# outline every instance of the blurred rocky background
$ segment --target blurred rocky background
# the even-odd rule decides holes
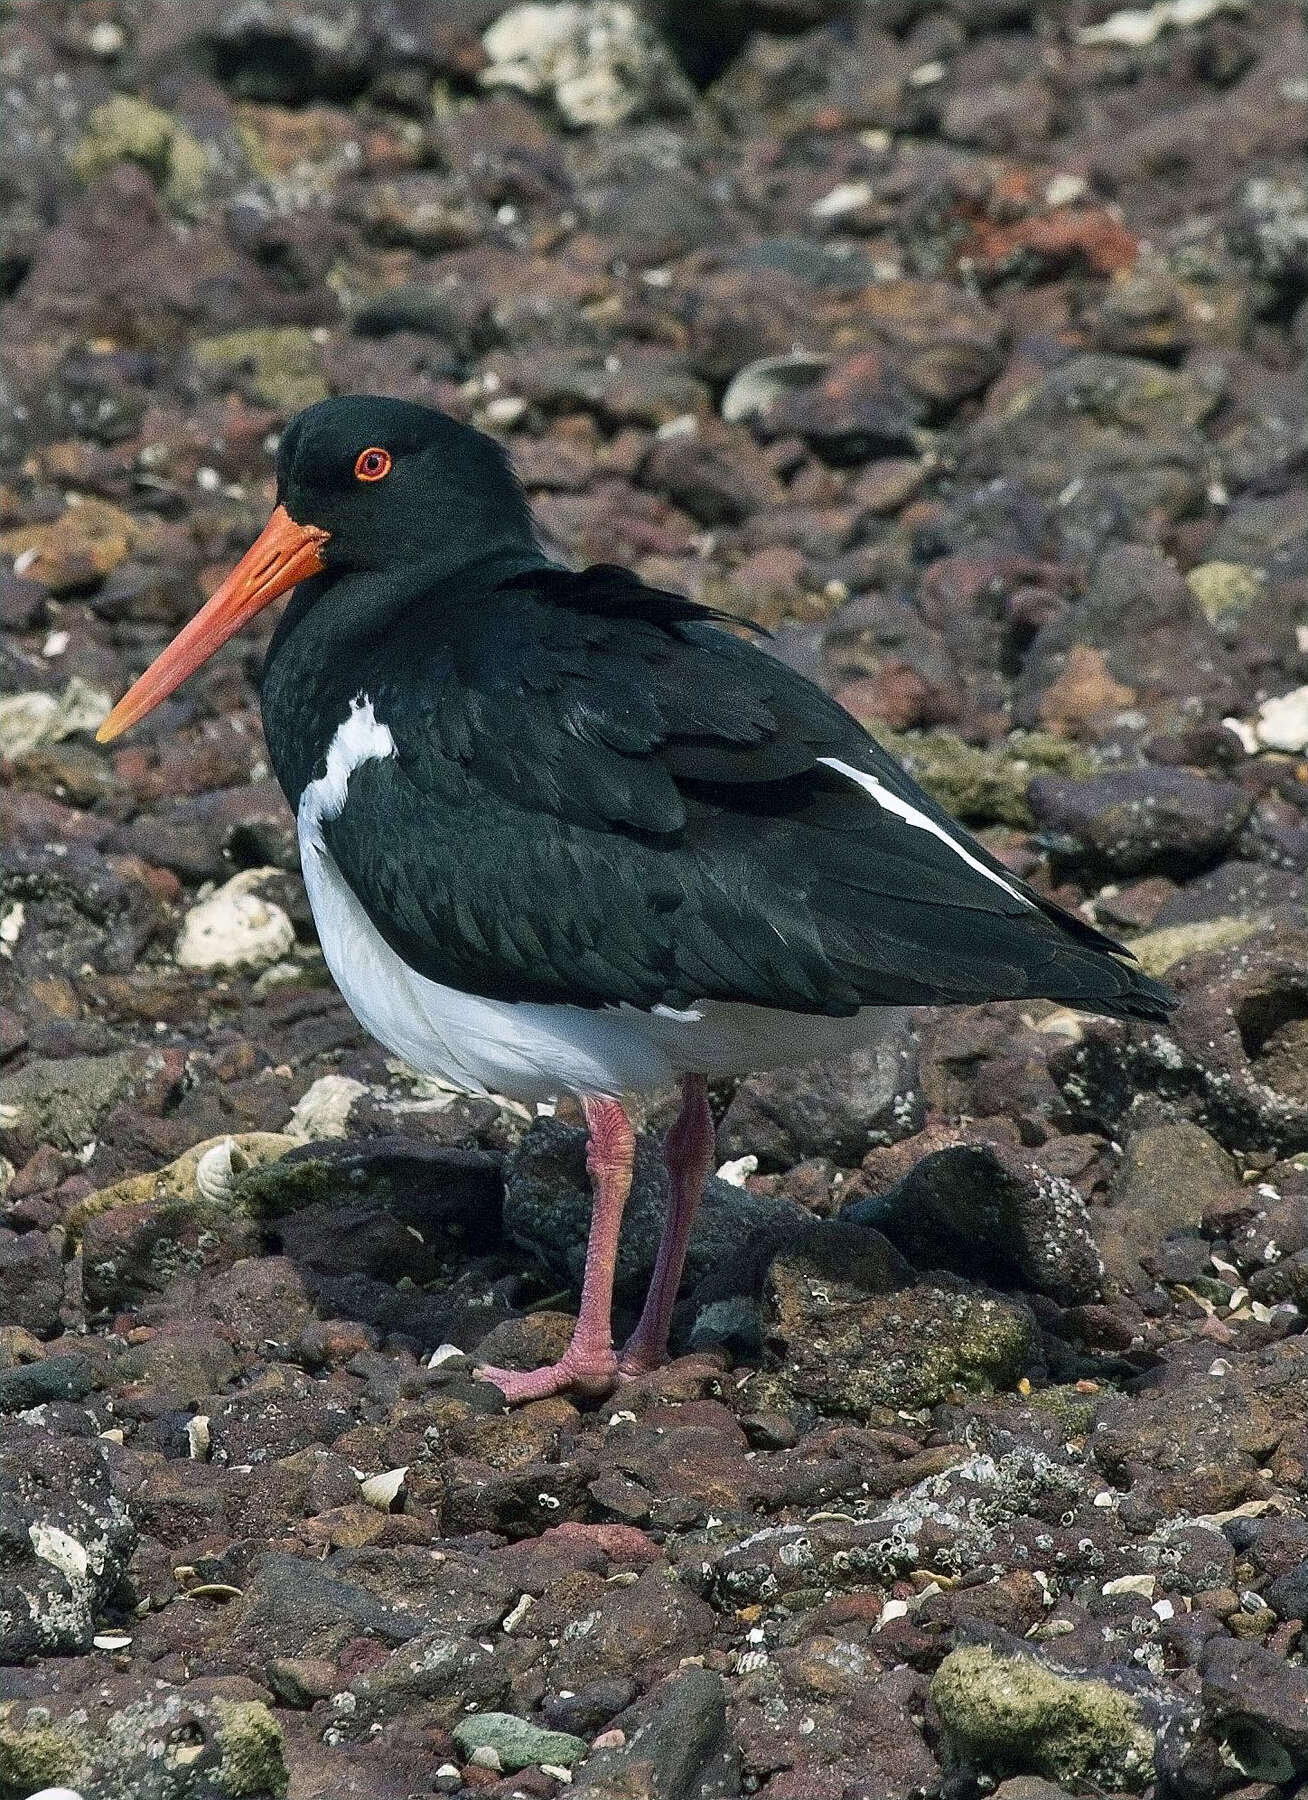
[[[501,7],[496,0],[28,0],[3,14],[3,294],[0,1025],[0,1800],[63,1782],[90,1800],[403,1800],[427,1794],[799,1800],[1059,1800],[1064,1792],[1271,1800],[1308,1783],[1308,563],[1304,365],[1308,342],[1308,66],[1301,13],[1290,1],[660,0]],[[692,1254],[670,1368],[587,1414],[555,1399],[507,1416],[464,1352],[531,1364],[561,1342],[588,1215],[578,1127],[417,1082],[362,1035],[325,975],[257,718],[258,639],[238,640],[124,743],[98,749],[93,727],[263,525],[277,431],[306,402],[351,390],[427,399],[504,436],[548,533],[570,560],[608,559],[773,629],[772,650],[823,681],[1018,872],[1132,944],[1183,999],[1169,1028],[1126,1028],[1042,1004],[890,1016],[875,1052],[718,1091],[721,1163]],[[652,1140],[643,1155],[619,1284],[630,1307],[650,1266],[663,1192]]]

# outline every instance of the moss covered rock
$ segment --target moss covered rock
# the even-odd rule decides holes
[[[1114,1792],[1139,1792],[1154,1778],[1153,1737],[1137,1700],[1103,1681],[1058,1671],[1028,1656],[1004,1657],[987,1646],[968,1646],[952,1652],[942,1663],[931,1685],[931,1697],[955,1759],[990,1770],[1034,1773],[1060,1783],[1086,1784]]]
[[[195,211],[210,173],[209,160],[201,143],[167,112],[135,96],[122,94],[111,97],[88,116],[86,132],[68,156],[73,169],[85,182],[93,180],[116,161],[129,160],[146,168],[156,181],[170,210],[187,216]]]
[[[1032,776],[1042,773],[1057,773],[1081,777],[1093,772],[1094,762],[1086,753],[1062,739],[1040,732],[1017,734],[999,746],[983,748],[968,743],[952,732],[938,731],[927,733],[877,733],[884,745],[935,798],[957,819],[973,824],[1000,823],[1027,829],[1034,823],[1026,792]]]
[[[233,379],[243,378],[252,396],[287,417],[328,396],[319,356],[311,331],[301,326],[246,328],[202,339],[193,346],[192,357],[200,369]]]

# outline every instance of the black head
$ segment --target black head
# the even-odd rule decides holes
[[[494,440],[434,408],[400,400],[370,396],[343,396],[322,401],[298,413],[283,434],[277,456],[277,498],[294,521],[330,533],[321,553],[327,574],[383,569],[401,564],[434,562],[453,570],[502,548],[533,544],[530,510],[501,448]]]

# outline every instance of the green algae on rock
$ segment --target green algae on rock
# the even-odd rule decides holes
[[[951,1747],[958,1757],[996,1770],[1030,1772],[1061,1783],[1088,1783],[1113,1792],[1140,1792],[1153,1779],[1153,1735],[1144,1723],[1139,1702],[1104,1681],[1054,1670],[1031,1657],[1003,1657],[985,1645],[961,1647],[945,1658],[931,1684],[931,1697]]]

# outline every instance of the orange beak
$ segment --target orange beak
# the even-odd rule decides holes
[[[264,530],[224,582],[111,711],[95,735],[100,742],[110,742],[149,713],[264,607],[286,592],[298,582],[323,570],[321,547],[331,534],[318,526],[297,524],[282,505],[277,506]]]

